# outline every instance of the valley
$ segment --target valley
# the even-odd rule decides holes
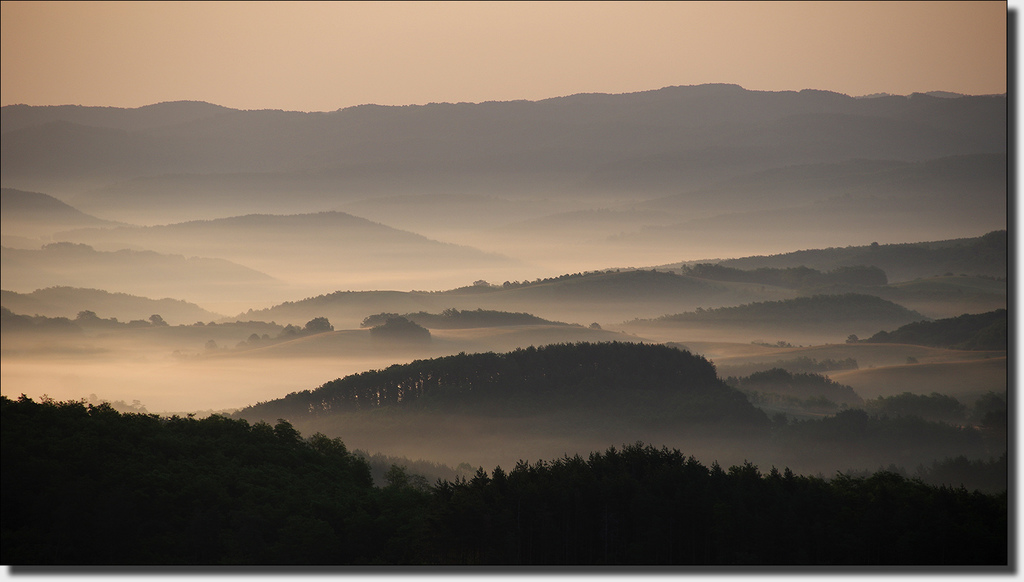
[[[3,396],[115,402],[126,411],[289,421],[304,435],[320,432],[367,453],[448,467],[485,467],[578,454],[636,441],[675,447],[705,462],[785,467],[813,475],[894,465],[911,470],[960,455],[979,462],[1000,457],[999,431],[982,412],[1008,398],[1008,233],[1003,97],[942,98],[924,95],[862,99],[814,91],[767,93],[711,84],[616,96],[584,95],[538,102],[353,108],[320,114],[238,111],[197,103],[162,104],[140,110],[3,108]],[[649,389],[640,378],[664,365],[624,359],[595,403],[517,395],[490,408],[462,397],[307,418],[300,412],[254,412],[336,381],[487,353],[506,358],[523,350],[557,349],[667,350],[705,360],[714,385],[750,415],[743,427],[692,420],[716,408],[709,402],[683,404]],[[926,400],[949,396],[965,410],[956,422],[917,426],[878,411],[909,394]],[[942,323],[969,315],[1003,323],[942,345],[904,331],[915,322]],[[862,427],[858,436],[830,426],[855,421]],[[814,443],[814,431],[836,432],[831,444]],[[899,435],[900,447],[881,447],[881,434]]]

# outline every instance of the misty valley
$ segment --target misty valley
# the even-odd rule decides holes
[[[193,101],[134,108],[3,106],[0,354],[2,358],[3,558],[8,564],[647,565],[1008,565],[1009,555],[1009,304],[1006,97],[927,94],[857,98],[825,91],[761,92],[730,85],[698,85],[619,95],[588,94],[534,101],[354,107],[331,112],[242,111]]]

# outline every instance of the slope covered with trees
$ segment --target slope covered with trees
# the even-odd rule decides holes
[[[690,266],[683,266],[681,270],[682,274],[704,279],[752,283],[802,289],[809,289],[830,285],[875,286],[887,285],[888,281],[885,272],[877,267],[869,266],[858,266],[838,267],[825,273],[805,266],[781,268],[762,267],[752,270],[744,270],[713,263],[700,263]]]
[[[718,379],[714,366],[702,357],[665,346],[613,342],[609,343],[558,344],[520,349],[502,354],[488,353],[460,354],[365,372],[328,382],[316,389],[291,393],[281,399],[260,403],[240,410],[235,417],[250,419],[285,418],[294,421],[391,406],[410,407],[419,410],[469,410],[489,415],[502,415],[514,411],[532,413],[547,409],[581,408],[599,415],[650,415],[668,423],[691,422],[733,423],[764,428],[768,418],[749,404],[743,396]]]
[[[437,314],[422,311],[414,313],[408,313],[401,316],[410,321],[429,329],[455,329],[518,325],[566,325],[559,322],[552,322],[527,313],[477,309],[478,310],[459,310],[452,307]],[[386,323],[390,319],[400,316],[395,313],[381,313],[366,317],[361,324],[362,328],[372,327]]]
[[[858,406],[863,405],[863,400],[851,387],[842,385],[819,374],[811,373],[793,373],[781,368],[773,368],[768,370],[757,372],[741,378],[728,378],[726,381],[748,395],[751,400],[759,404],[765,404],[779,401],[791,400],[795,403],[800,403],[808,408],[815,407],[835,410],[839,405]]]
[[[890,332],[882,331],[863,341],[873,343],[901,343],[944,348],[974,350],[1006,350],[1008,343],[1008,313],[1004,308],[990,312],[981,314],[966,314],[953,318],[949,318],[932,321],[922,321],[910,323]]]
[[[862,265],[877,267],[886,273],[890,281],[904,281],[922,277],[931,277],[947,273],[1007,277],[1008,245],[1007,230],[991,231],[981,237],[929,242],[894,244],[883,244],[873,243],[869,245],[807,250],[768,256],[753,256],[721,261],[720,266],[748,270],[763,268],[789,268],[804,267],[825,270]]]
[[[757,302],[741,306],[716,308],[663,316],[657,319],[636,322],[648,325],[667,325],[687,323],[712,323],[756,326],[768,324],[788,327],[792,326],[830,324],[851,324],[864,321],[876,322],[893,321],[912,322],[926,319],[923,315],[886,300],[870,295],[849,293],[840,295],[817,295],[778,301]]]
[[[799,476],[788,469],[763,472],[754,464],[709,467],[677,450],[636,444],[531,464],[521,461],[510,470],[480,468],[472,478],[429,484],[398,466],[386,472],[384,487],[374,487],[367,461],[349,452],[342,441],[317,434],[305,439],[287,422],[251,424],[218,416],[202,419],[119,413],[109,406],[0,397],[2,463],[2,550],[5,563],[17,565],[221,564],[660,565],[1008,565],[1008,497],[926,484],[888,471],[861,478],[840,474],[830,479]]]

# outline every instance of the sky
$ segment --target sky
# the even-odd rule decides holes
[[[199,100],[240,109],[327,111],[367,103],[390,105],[548,98],[579,93],[621,93],[704,83],[735,83],[752,90],[824,89],[856,96],[881,92],[901,94],[939,90],[970,94],[1006,93],[1006,2],[828,2],[73,2],[4,2],[0,11],[0,103],[9,104],[137,107],[162,101]]]

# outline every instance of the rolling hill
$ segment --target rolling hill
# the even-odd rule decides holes
[[[565,412],[565,406],[599,417],[614,416],[620,424],[624,417],[644,418],[647,424],[724,423],[764,429],[767,419],[717,378],[713,365],[700,357],[665,346],[623,343],[547,345],[500,354],[490,353],[464,354],[394,366],[334,380],[314,390],[298,391],[278,400],[260,403],[241,410],[234,416],[254,421],[266,418],[287,418],[295,422],[349,412],[370,411],[392,407],[416,411],[459,411],[464,414],[504,417]]]
[[[550,321],[525,313],[516,313],[478,309],[474,311],[466,310],[448,309],[436,314],[421,312],[404,314],[403,317],[426,328],[433,329],[457,329],[533,325],[568,325],[563,323]],[[369,316],[361,323],[361,327],[370,327],[384,323],[390,318],[399,314],[383,313]]]
[[[202,298],[206,301],[257,301],[283,286],[280,282],[265,274],[222,259],[213,259],[128,250],[100,251],[86,245],[63,242],[49,244],[38,250],[29,250],[2,248],[0,269],[3,289],[23,293],[54,286],[91,288],[151,297]]]
[[[1006,308],[1008,299],[1008,285],[1004,278],[977,276],[951,275],[937,276],[898,283],[874,290],[874,294],[886,299],[918,311],[933,318],[943,318],[952,317],[966,313],[982,313]]]
[[[872,368],[832,373],[829,377],[841,383],[852,386],[857,393],[866,399],[897,395],[907,392],[926,395],[935,392],[954,397],[962,402],[973,405],[977,399],[990,392],[1006,395],[1008,375],[1008,359],[1004,357],[983,357],[979,359]]]
[[[862,341],[873,343],[896,343],[920,345],[944,348],[974,350],[1006,350],[1008,345],[1008,312],[1004,309],[981,314],[966,314],[953,318],[949,318],[932,321],[922,321],[910,323],[892,331],[881,331]]]
[[[838,342],[850,335],[862,334],[866,330],[873,330],[927,319],[920,314],[896,304],[871,295],[849,293],[837,295],[818,295],[775,301],[758,302],[737,306],[706,309],[661,316],[655,319],[636,319],[620,325],[623,330],[659,337],[667,333],[677,335],[676,342],[691,339],[713,339],[717,336],[739,334],[756,340],[758,334],[773,334],[768,337],[778,337],[790,334],[800,336],[799,340],[813,343]],[[687,338],[678,337],[680,334],[690,334]]]
[[[1007,247],[1005,231],[996,231],[984,236],[967,239],[892,245],[869,245],[841,248],[816,249],[771,256],[759,256],[663,265],[657,269],[678,269],[680,273],[707,280],[755,283],[798,290],[803,294],[825,293],[836,294],[853,292],[874,295],[918,311],[932,318],[950,317],[966,313],[981,313],[1007,307]],[[898,280],[892,281],[882,266],[896,272]],[[930,271],[939,275],[921,275]]]
[[[363,292],[341,291],[284,303],[265,309],[246,312],[241,317],[300,323],[321,315],[353,328],[366,316],[380,312],[411,313],[422,311],[436,312],[451,308],[462,310],[513,310],[527,312],[542,318],[574,323],[615,322],[641,315],[654,317],[682,307],[713,304],[734,305],[758,299],[796,296],[794,291],[738,283],[705,281],[668,272],[641,270],[622,270],[569,274],[531,281],[509,281],[500,285],[485,282],[443,291],[369,291]]]
[[[170,324],[187,323],[218,320],[224,317],[183,300],[167,299],[154,299],[94,289],[67,287],[49,287],[26,293],[20,293],[6,290],[0,291],[0,303],[15,313],[74,318],[80,311],[92,311],[102,318],[116,317],[119,321],[144,320],[157,313]]]
[[[804,250],[767,256],[754,256],[716,261],[724,266],[748,270],[764,267],[783,268],[804,266],[825,271],[844,266],[866,265],[881,268],[888,276],[890,282],[898,282],[947,274],[963,274],[1006,278],[1008,265],[1008,239],[1006,230],[988,232],[985,236],[927,242],[891,244],[876,244]]]
[[[792,249],[869,243],[874,240],[887,243],[948,237],[967,237],[1007,226],[1006,156],[1001,154],[976,154],[914,162],[893,160],[859,159],[835,163],[793,165],[748,173],[696,189],[685,189],[670,196],[598,209],[577,209],[519,221],[498,229],[497,234],[510,238],[517,237],[538,245],[576,240],[614,255],[627,256],[626,249],[645,250],[651,257],[664,256],[668,248],[720,257],[782,252]]]
[[[79,228],[119,226],[116,222],[104,220],[84,213],[51,196],[35,192],[28,192],[4,187],[0,192],[0,226],[3,230],[5,240],[15,236],[49,241],[49,236],[58,231]]]
[[[243,264],[304,288],[386,288],[408,284],[428,284],[450,277],[452,272],[478,271],[485,275],[498,269],[507,270],[517,264],[508,258],[467,247],[439,242],[413,233],[395,229],[341,212],[322,212],[311,214],[279,215],[250,215],[156,226],[77,230],[59,234],[63,239],[91,245],[100,250],[113,250],[126,248],[196,256],[212,256]]]

